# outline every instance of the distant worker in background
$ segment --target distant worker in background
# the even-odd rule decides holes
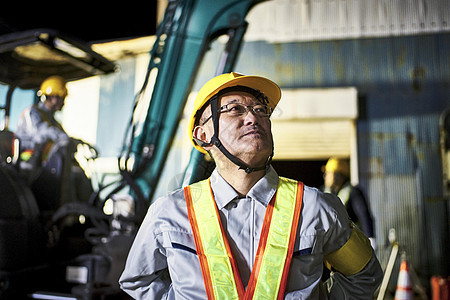
[[[271,164],[274,149],[270,117],[281,97],[281,89],[271,80],[257,76],[246,76],[236,73],[226,73],[211,79],[200,90],[195,100],[188,127],[191,141],[198,150],[205,154],[209,153],[216,163],[216,168],[210,178],[190,185],[156,201],[151,205],[131,248],[124,271],[119,281],[122,289],[136,299],[329,299],[371,299],[382,277],[382,270],[367,238],[351,222],[342,203],[334,196],[303,185],[299,182],[278,176]],[[328,287],[321,282],[324,259],[333,267]]]
[[[73,155],[76,151],[76,146],[82,141],[70,138],[61,125],[55,118],[55,113],[62,109],[68,93],[65,80],[59,76],[51,76],[43,81],[37,94],[40,98],[40,102],[26,108],[21,114],[15,134],[20,140],[21,168],[27,172],[29,182],[38,201],[40,208],[44,210],[52,210],[67,202],[71,202],[75,199],[86,198],[92,192],[90,184],[84,176],[77,176],[76,184],[84,187],[75,189],[75,184],[71,174],[74,163]]]
[[[22,159],[28,160],[34,152],[41,147],[45,147],[47,143],[61,143],[66,144],[70,141],[67,134],[54,116],[56,112],[61,110],[64,105],[64,102],[67,95],[66,81],[61,76],[51,76],[42,82],[40,89],[37,94],[40,98],[40,102],[29,107],[24,110],[21,115],[17,127],[16,134],[20,141],[22,155]]]
[[[323,170],[324,176],[324,184],[323,191],[338,196],[344,204],[351,219],[360,227],[362,231],[369,239],[373,248],[375,249],[375,245],[374,222],[365,196],[362,190],[357,186],[353,186],[350,181],[350,166],[348,158],[343,158],[331,157],[328,161]]]

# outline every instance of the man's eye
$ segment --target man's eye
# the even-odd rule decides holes
[[[254,109],[255,112],[260,113],[264,113],[264,115],[267,111],[265,107],[263,106],[255,106]]]
[[[228,110],[231,112],[236,113],[244,113],[245,111],[245,107],[244,107],[240,105],[231,105],[233,106],[228,106]]]

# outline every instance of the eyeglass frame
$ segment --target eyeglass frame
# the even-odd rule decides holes
[[[239,117],[247,114],[250,110],[258,116],[262,117],[266,117],[270,118],[270,117],[273,112],[273,108],[267,105],[263,104],[247,105],[240,103],[232,102],[234,103],[229,103],[224,105],[220,107],[217,111],[219,114],[224,113],[230,112],[230,110],[225,110],[223,109],[229,105],[239,105],[243,107],[245,107],[245,111],[241,114],[236,115],[236,117]],[[269,112],[268,114],[263,115],[257,114],[259,113],[255,111],[255,106],[261,106],[267,108]],[[212,114],[201,124],[202,126],[205,124],[212,118]]]

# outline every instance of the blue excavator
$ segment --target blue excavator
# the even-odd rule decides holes
[[[114,191],[129,188],[135,212],[130,216],[104,214],[105,198],[100,191],[94,191],[87,201],[61,203],[43,211],[37,196],[40,186],[31,186],[29,174],[22,173],[19,149],[20,141],[7,129],[13,91],[17,87],[25,89],[36,89],[47,76],[57,74],[69,81],[114,72],[116,66],[81,43],[51,30],[36,30],[0,36],[0,82],[7,84],[9,89],[4,107],[5,122],[0,134],[0,299],[129,299],[119,289],[117,281],[123,268],[130,245],[154,194],[186,102],[205,54],[214,40],[223,35],[228,35],[228,41],[216,68],[218,74],[232,71],[247,27],[246,16],[251,8],[265,0],[169,0],[164,17],[157,29],[155,42],[150,52],[150,60],[144,84],[135,98],[134,108],[138,107],[139,103],[148,89],[153,90],[144,122],[135,121],[133,110],[124,142],[123,150],[118,159],[121,178]],[[207,177],[213,167],[203,154],[194,149],[183,182],[190,183]],[[65,179],[59,177],[55,184],[61,184]],[[156,79],[150,83],[151,74],[156,74]],[[76,222],[81,216],[87,220]],[[53,63],[50,58],[57,58]]]

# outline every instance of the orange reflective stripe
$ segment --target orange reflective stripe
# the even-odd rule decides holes
[[[302,182],[298,182],[296,197],[295,211],[294,212],[293,221],[291,225],[290,241],[289,242],[288,254],[284,268],[278,297],[278,299],[282,299],[284,297],[286,284],[289,271],[289,267],[291,262],[294,248],[295,245],[296,233],[299,220],[301,211],[303,196],[304,186]]]
[[[190,224],[192,228],[208,299],[257,299],[261,298],[282,299],[284,296],[297,230],[302,205],[303,189],[303,183],[280,177],[279,184],[277,191],[267,207],[261,232],[259,244],[246,292],[244,290],[237,266],[220,219],[211,188],[209,180],[200,182],[187,187],[184,190]],[[196,215],[196,211],[202,213]]]
[[[248,287],[245,299],[256,299],[269,297],[280,299],[284,299],[285,288],[296,237],[297,227],[301,210],[303,195],[303,183],[280,177],[278,189],[276,194],[267,208],[257,254]],[[285,224],[279,225],[289,220],[289,228],[285,228]],[[284,232],[289,232],[288,236]]]
[[[190,224],[192,229],[196,247],[198,257],[200,262],[203,278],[205,283],[206,293],[209,299],[214,299],[214,294],[211,280],[211,276],[209,270],[207,259],[204,252],[203,247],[198,230],[197,220],[195,215],[195,211],[193,208],[191,193],[190,186],[186,186],[184,190],[185,197],[187,205],[188,215]]]
[[[244,299],[249,300],[253,298],[254,292],[261,266],[264,255],[264,251],[266,247],[267,243],[268,235],[274,207],[274,203],[276,198],[276,194],[275,194],[266,209],[266,211],[262,229],[260,235],[260,239],[251,274]]]
[[[241,299],[244,294],[244,288],[241,281],[236,263],[224,231],[213,196],[209,180],[206,180],[200,184],[186,187],[184,190],[190,224],[193,231],[194,239],[201,267],[207,295],[209,299]],[[211,224],[204,226],[199,226],[198,221],[199,218]],[[199,216],[195,215],[196,208],[203,213]],[[212,200],[201,202],[201,196]],[[192,193],[194,189],[194,194],[195,204],[192,200]],[[217,230],[221,233],[211,235],[211,229],[214,234]],[[206,240],[202,240],[202,235]]]

